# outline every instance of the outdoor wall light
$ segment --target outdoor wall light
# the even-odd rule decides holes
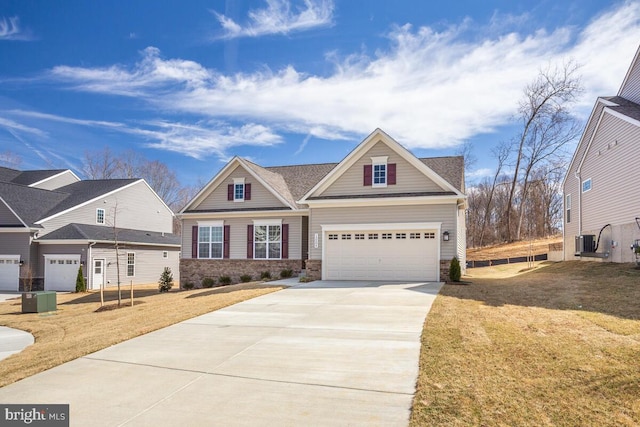
[[[450,235],[448,231],[444,231],[443,234],[443,241],[449,241],[449,239]]]
[[[19,266],[23,266],[24,264],[24,260],[20,259],[19,264]]]

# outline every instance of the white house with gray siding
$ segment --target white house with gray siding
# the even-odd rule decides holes
[[[377,129],[339,163],[264,167],[238,157],[233,158],[178,215],[182,222],[182,257],[180,265],[182,282],[191,282],[198,286],[205,277],[217,278],[226,275],[237,281],[242,274],[255,278],[265,271],[277,276],[282,269],[303,270],[312,278],[343,280],[404,280],[439,281],[453,257],[458,257],[464,266],[466,252],[464,174],[463,158],[459,157],[418,158],[381,130]]]
[[[173,213],[143,179],[97,180],[81,180],[69,170],[50,170],[22,171],[0,167],[0,291],[17,291],[25,288],[26,279],[31,276],[33,289],[58,290],[74,290],[78,269],[82,265],[89,289],[98,289],[102,286],[117,285],[118,279],[125,284],[156,283],[164,267],[170,267],[178,281],[180,240],[172,234]],[[118,265],[121,273],[117,275]]]
[[[640,160],[640,49],[636,54],[616,96],[598,98],[574,154],[563,183],[564,203],[564,260],[591,260],[615,262],[635,262],[635,255],[631,247],[640,237],[640,192],[634,179]]]

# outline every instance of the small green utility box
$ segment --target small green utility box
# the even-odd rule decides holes
[[[22,313],[37,313],[53,311],[57,310],[56,292],[52,291],[40,291],[38,292],[24,292],[22,295]]]

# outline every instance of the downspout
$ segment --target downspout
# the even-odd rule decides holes
[[[577,190],[578,196],[578,235],[582,235],[582,228],[581,203],[582,185],[581,180],[580,169],[577,169],[575,173],[574,174],[576,178],[578,181],[578,192]]]
[[[92,254],[91,250],[92,248],[97,242],[93,241],[95,242],[90,242],[90,243],[88,247],[88,255],[86,272],[87,276],[87,284],[89,284],[89,280],[91,280],[90,285],[90,289],[94,289],[93,286],[93,277],[92,273],[90,276],[89,272],[92,267]]]

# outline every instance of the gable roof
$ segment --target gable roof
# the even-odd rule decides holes
[[[270,191],[292,209],[305,209],[303,198],[332,174],[336,173],[336,168],[368,141],[377,136],[381,136],[389,140],[398,147],[396,151],[438,184],[443,187],[443,191],[437,195],[457,195],[464,198],[464,159],[460,156],[425,158],[417,158],[379,129],[377,129],[355,149],[341,163],[329,163],[263,167],[243,158],[235,157],[220,170],[186,206],[182,209],[181,213],[204,212],[190,208],[203,200],[225,179],[235,166],[242,166],[257,179]],[[241,208],[232,209],[210,209],[205,212],[247,211],[253,209]],[[413,193],[409,194],[400,194],[396,196],[421,196],[436,195],[435,193]],[[257,208],[253,210],[274,210],[281,208]]]
[[[36,222],[55,206],[62,202],[69,195],[60,192],[40,189],[12,183],[0,182],[0,197],[5,203],[23,223],[27,227],[38,227]]]
[[[0,182],[5,182],[29,186],[56,176],[66,172],[70,172],[75,176],[69,169],[36,170],[22,171],[4,167],[0,167]]]
[[[106,226],[70,223],[38,239],[41,242],[47,242],[63,240],[75,240],[113,243],[115,240],[114,229]],[[116,230],[119,243],[126,244],[126,243],[164,246],[180,246],[180,237],[174,234],[139,230],[122,228],[117,228]]]
[[[443,193],[451,193],[461,197],[465,197],[462,192],[464,187],[464,169],[447,172],[452,180],[460,183],[460,180],[453,178],[456,175],[460,174],[462,184],[460,188],[454,185],[432,169],[428,163],[437,164],[439,160],[430,160],[424,161],[420,160],[382,130],[378,128],[368,136],[355,148],[328,174],[322,179],[299,200],[302,203],[316,198],[320,196],[312,197],[315,192],[323,192],[344,173],[372,147],[380,141],[386,145],[428,178],[443,189]],[[439,168],[444,171],[446,167],[438,165]],[[451,167],[457,161],[451,160]]]

